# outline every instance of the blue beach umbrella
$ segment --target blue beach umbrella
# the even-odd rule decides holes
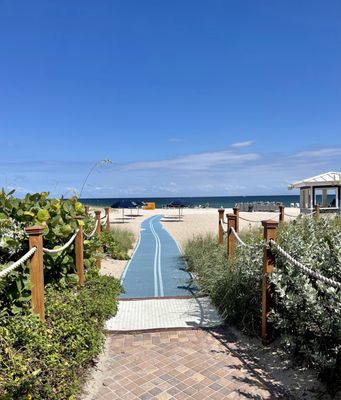
[[[111,205],[111,208],[117,208],[122,209],[122,216],[124,222],[124,209],[128,209],[137,208],[137,203],[129,199],[122,199],[115,202]]]
[[[167,205],[167,206],[171,208],[181,208],[188,207],[189,205],[189,203],[186,203],[184,202],[180,199],[176,199],[172,201]]]
[[[184,202],[180,199],[176,199],[172,201],[167,205],[167,206],[171,208],[178,208],[179,210],[179,221],[181,217],[181,209],[182,209],[189,206],[189,204]]]
[[[134,200],[134,203],[136,203],[136,205],[138,212],[138,216],[139,214],[140,207],[141,209],[145,204],[146,203],[140,200]]]

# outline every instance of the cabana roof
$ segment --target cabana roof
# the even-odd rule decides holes
[[[327,186],[329,187],[334,186],[341,186],[341,172],[328,172],[323,174],[302,180],[294,183],[288,186],[289,189],[300,188],[310,186],[318,186],[316,187]]]

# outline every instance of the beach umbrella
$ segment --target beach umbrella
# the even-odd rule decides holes
[[[167,206],[167,207],[176,208],[180,208],[189,207],[190,205],[191,204],[180,199],[174,199],[174,200],[170,202]]]
[[[145,204],[146,203],[140,200],[134,200],[134,203],[136,203],[136,205],[138,212],[138,216],[139,214],[140,207],[141,209]]]
[[[129,199],[122,199],[115,202],[111,205],[111,208],[117,208],[122,209],[122,218],[124,222],[124,209],[129,209],[136,208],[137,206],[136,202],[133,201]]]
[[[174,200],[170,202],[167,206],[171,208],[178,208],[179,210],[179,221],[181,217],[181,209],[182,209],[189,206],[189,204],[184,202],[180,199],[174,199]]]
[[[133,204],[135,205],[133,207],[129,207],[131,210],[131,217],[132,215],[132,208],[134,208],[138,210],[138,214],[137,215],[139,215],[139,210],[143,205],[144,207],[145,203],[143,201],[135,199],[131,200],[128,200]],[[134,216],[136,216],[136,215],[135,213]]]

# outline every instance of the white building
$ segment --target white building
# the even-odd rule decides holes
[[[327,212],[341,212],[341,172],[328,172],[323,174],[296,182],[288,186],[289,189],[300,188],[300,208],[302,213],[307,213],[313,211],[316,205],[320,205],[320,210]]]

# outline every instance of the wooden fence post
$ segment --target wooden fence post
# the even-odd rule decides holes
[[[231,228],[235,228],[233,229],[236,230],[236,221],[237,219],[235,214],[227,214],[228,221],[228,225],[227,234],[228,235],[227,242],[227,255],[228,259],[234,258],[236,239]]]
[[[268,344],[270,339],[270,331],[268,321],[268,316],[270,309],[272,294],[271,285],[269,281],[269,273],[272,273],[275,259],[269,247],[270,246],[265,245],[263,251],[263,268],[262,291],[262,341],[263,345]],[[278,222],[271,220],[266,221],[262,221],[262,225],[264,228],[264,238],[267,243],[270,239],[275,240],[276,238],[276,230],[278,226]]]
[[[100,222],[101,216],[100,218],[101,212],[102,211],[95,211],[96,221],[97,226],[96,229],[96,235],[98,239],[100,239],[101,233],[101,226]],[[98,255],[98,257],[96,257],[96,265],[99,270],[101,267],[101,259]],[[99,251],[102,249],[98,248],[97,251]]]
[[[110,208],[108,207],[103,208],[105,209],[106,221],[106,231],[109,232],[110,232],[110,221],[109,210]]]
[[[222,209],[218,209],[219,216],[218,225],[218,236],[219,244],[223,244],[224,238],[223,240],[224,234],[222,224],[224,220],[224,214],[225,210],[221,208]]]
[[[319,219],[320,215],[320,206],[321,205],[317,204],[315,206],[315,215],[314,215],[316,219]]]
[[[282,223],[284,222],[284,213],[285,207],[283,205],[279,205],[279,213],[280,211],[279,218],[279,222]]]
[[[233,212],[236,217],[236,226],[235,230],[238,234],[239,232],[239,207],[234,207],[233,210]]]
[[[85,215],[87,216],[89,213],[89,206],[87,205],[84,206],[85,210]]]
[[[44,322],[45,318],[44,295],[44,281],[43,258],[43,235],[44,227],[40,226],[32,226],[25,229],[29,237],[29,249],[36,247],[36,251],[32,256],[30,262],[30,278],[32,286],[31,292],[32,298],[32,309],[34,313],[39,315],[40,319]]]
[[[78,216],[74,218],[79,222],[78,224],[78,228],[79,230],[76,236],[75,241],[75,252],[76,268],[79,280],[78,282],[79,286],[83,286],[84,284],[84,256],[83,241],[84,243],[83,234],[83,221],[84,217],[80,216]]]

